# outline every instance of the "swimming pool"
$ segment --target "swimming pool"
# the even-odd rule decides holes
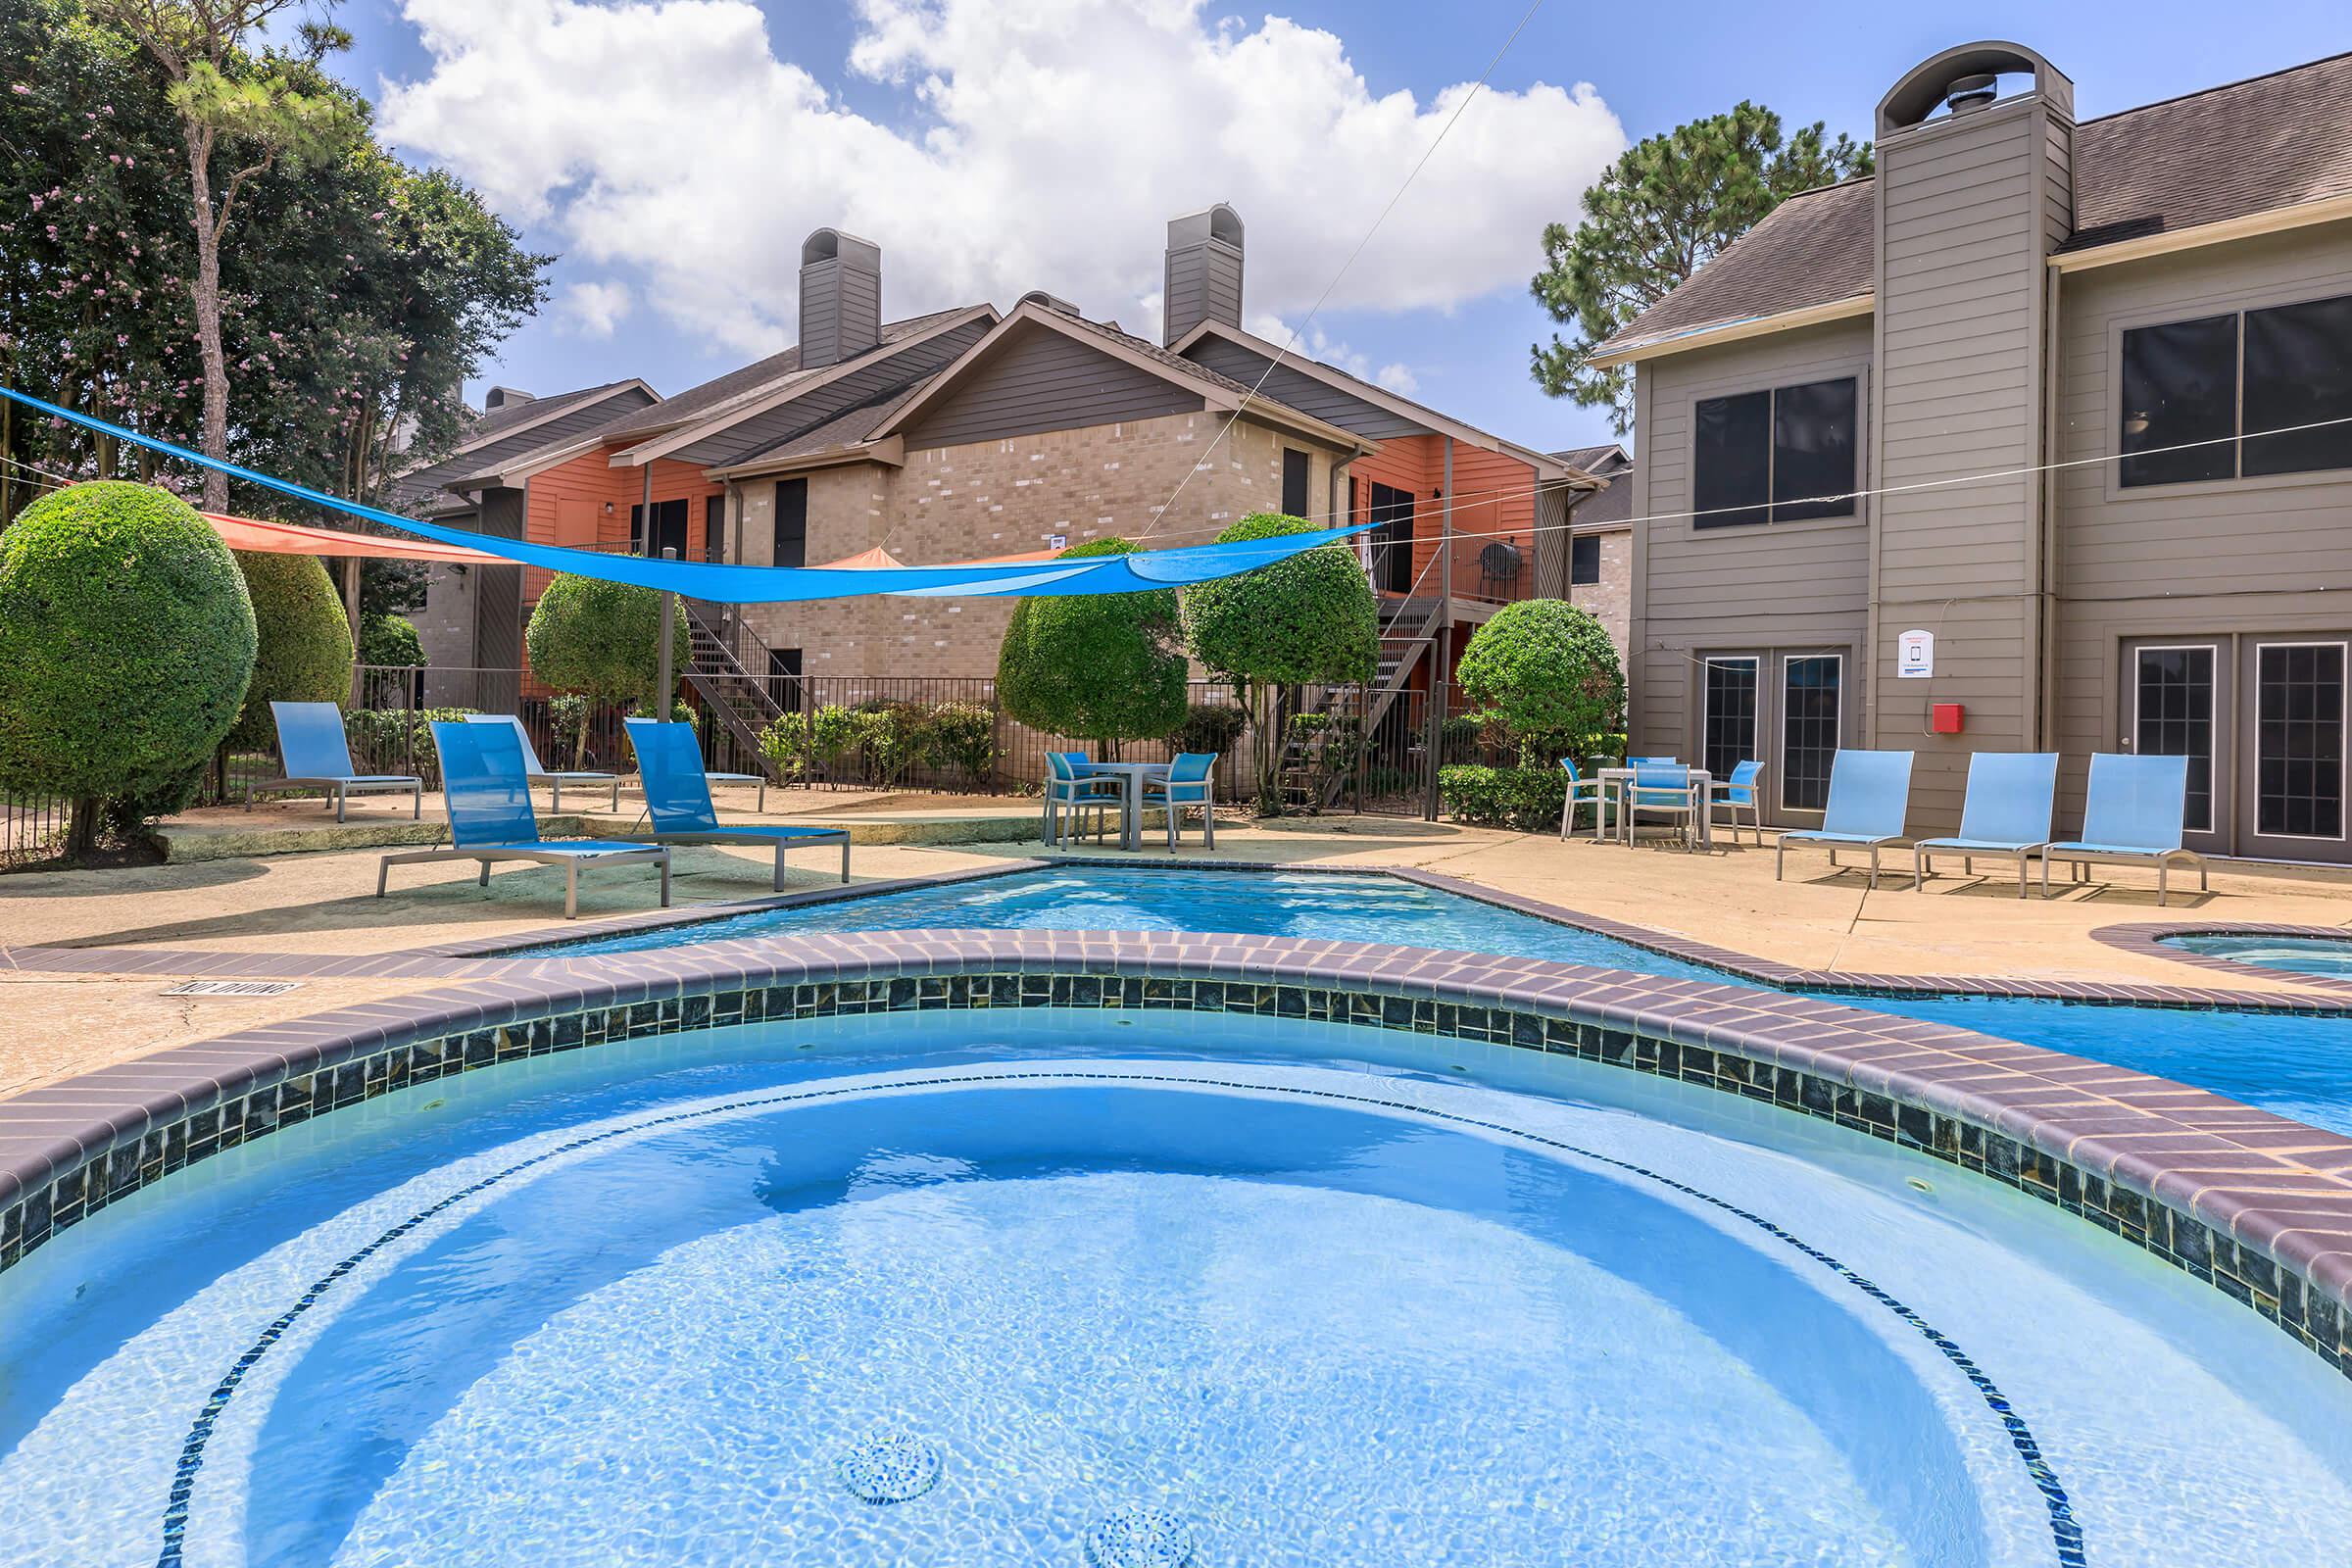
[[[903,1015],[731,1028],[522,1062],[395,1092],[203,1162],[90,1218],[0,1277],[0,1537],[32,1561],[294,1564],[1023,1564],[1692,1563],[1960,1565],[2326,1560],[2352,1526],[2352,1394],[2256,1314],[2068,1214],[1919,1155],[1736,1101],[1580,1062],[1291,1019],[1040,1013]]]
[[[1048,869],[747,913],[535,950],[565,956],[688,945],[734,937],[867,930],[988,928],[1219,932],[1374,942],[1520,956],[1674,977],[1723,980],[1724,972],[1602,935],[1384,875],[1084,867]],[[1813,993],[1863,1007],[1944,1023],[2090,1057],[2196,1085],[2332,1131],[2352,1133],[2352,1019],[2296,1013],[2082,1004],[2025,999],[1950,996],[1897,997]]]
[[[2255,934],[2199,933],[2160,937],[2161,944],[2204,956],[2225,958],[2234,962],[2333,979],[2352,980],[2352,935],[2333,937],[2306,937]]]

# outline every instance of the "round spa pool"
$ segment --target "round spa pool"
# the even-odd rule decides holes
[[[2260,1317],[2077,1219],[1943,1163],[1722,1096],[1566,1059],[1291,1019],[1038,1011],[846,1018],[718,1030],[515,1063],[393,1093],[205,1161],[88,1219],[0,1278],[0,1560],[44,1564],[858,1565],[1820,1564],[2167,1564],[2328,1560],[2352,1531],[2352,1396]]]

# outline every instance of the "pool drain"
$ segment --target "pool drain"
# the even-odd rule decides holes
[[[928,1492],[938,1481],[943,1463],[937,1446],[905,1433],[878,1433],[856,1444],[837,1459],[837,1474],[846,1488],[861,1500],[875,1504],[890,1504],[910,1500]]]
[[[1097,1525],[1086,1541],[1086,1556],[1093,1568],[1187,1568],[1194,1560],[1195,1544],[1192,1530],[1181,1517],[1167,1510],[1144,1505],[1128,1505],[1113,1512]]]

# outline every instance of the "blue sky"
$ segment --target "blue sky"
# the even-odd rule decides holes
[[[1195,21],[1131,31],[1102,23],[1104,0],[1048,0],[1128,62],[1098,69],[1086,53],[1005,36],[951,0],[867,0],[866,6],[764,2],[765,57],[743,12],[687,0],[629,33],[564,0],[347,0],[337,15],[359,39],[343,73],[368,94],[407,87],[385,120],[409,157],[455,166],[558,263],[559,305],[510,339],[494,378],[542,392],[637,373],[672,393],[788,340],[792,240],[819,221],[884,237],[887,314],[1047,286],[1138,328],[1152,306],[1160,219],[1229,196],[1251,224],[1251,305],[1295,325],[1389,196],[1438,121],[1433,95],[1476,77],[1525,9],[1524,0],[1300,2],[1273,12],[1205,7]],[[2128,5],[1605,6],[1547,0],[1493,76],[1504,96],[1475,103],[1402,206],[1317,322],[1333,354],[1437,407],[1530,445],[1550,448],[1609,439],[1602,414],[1544,398],[1526,375],[1527,351],[1550,326],[1525,291],[1544,217],[1573,218],[1581,184],[1616,145],[1751,97],[1785,116],[1865,135],[1875,100],[1908,66],[1947,45],[1988,35],[2034,46],[2072,75],[2084,119],[2352,48],[2352,9],[2298,0],[2214,11],[2170,0]],[[1104,126],[1144,84],[1167,82],[1179,106],[1298,83],[1298,115],[1196,161],[1158,151],[1173,134],[1140,111],[1123,132]],[[1262,44],[1204,62],[1189,33]],[[1373,106],[1401,90],[1422,118],[1401,124]],[[935,194],[880,172],[918,159]],[[530,24],[481,26],[471,6],[532,17]],[[1015,50],[1040,56],[1038,75],[1020,78],[1002,64]],[[1530,89],[1592,83],[1598,104]],[[975,204],[943,216],[943,185]],[[1426,279],[1466,278],[1447,298]],[[921,90],[944,75],[952,97]],[[909,192],[898,208],[877,186]]]

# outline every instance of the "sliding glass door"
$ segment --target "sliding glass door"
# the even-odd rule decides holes
[[[1843,657],[1835,653],[1785,657],[1782,666],[1781,710],[1780,803],[1784,810],[1810,812],[1826,809],[1832,766],[1841,739]]]
[[[2339,640],[2290,641],[2254,641],[2250,652],[2253,704],[2251,746],[2253,853],[2339,859],[2345,836],[2346,643]]]
[[[1758,743],[1760,659],[1752,655],[1710,656],[1703,661],[1700,763],[1717,781],[1728,779],[1739,761],[1760,758]]]

